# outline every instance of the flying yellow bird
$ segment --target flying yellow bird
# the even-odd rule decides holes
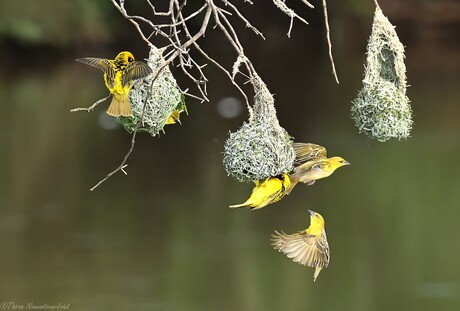
[[[110,60],[101,58],[96,58],[88,57],[75,59],[76,61],[95,67],[103,71],[105,84],[112,95],[112,101],[106,113],[115,117],[121,116],[132,117],[132,111],[128,96],[130,90],[132,86],[133,81],[147,76],[152,73],[152,69],[145,63],[140,61],[135,61],[134,56],[129,52],[125,51],[119,53],[114,60]]]
[[[324,218],[318,213],[309,210],[310,216],[310,225],[307,229],[291,235],[281,232],[276,231],[272,236],[272,245],[277,250],[285,254],[295,262],[307,266],[315,268],[314,275],[314,282],[322,269],[328,266],[330,258],[330,252],[325,230],[325,225]]]
[[[287,174],[283,173],[283,174],[275,177],[271,177],[261,182],[255,180],[255,187],[254,187],[251,195],[247,201],[241,204],[229,206],[232,208],[247,207],[251,209],[259,209],[264,207],[272,203],[279,201],[285,194],[290,185],[290,180]]]
[[[288,195],[299,181],[308,185],[314,184],[316,180],[330,176],[338,168],[345,165],[350,165],[350,163],[340,157],[335,157],[327,158],[327,149],[319,145],[308,143],[294,143],[293,145],[296,155],[296,163],[299,165],[294,168],[293,172],[289,175],[291,182],[289,189],[287,191]]]

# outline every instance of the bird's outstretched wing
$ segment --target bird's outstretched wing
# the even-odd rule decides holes
[[[112,65],[109,60],[101,58],[86,57],[84,58],[80,58],[76,59],[76,61],[92,66],[101,70],[107,75],[111,82],[115,79],[115,71]]]
[[[274,248],[285,254],[295,262],[311,267],[328,267],[330,255],[329,252],[329,248],[325,234],[323,238],[307,234],[303,231],[299,233],[291,235],[287,234],[282,231],[280,232],[276,231],[272,236],[272,244]]]
[[[293,142],[293,147],[296,154],[296,163],[299,164],[303,163],[319,158],[326,158],[327,156],[327,151],[325,147],[316,144],[308,143],[299,143],[295,142],[294,144]]]
[[[143,78],[147,76],[152,73],[152,69],[145,63],[141,61],[133,61],[127,66],[126,70],[123,75],[122,80],[122,85],[126,85],[131,81]]]

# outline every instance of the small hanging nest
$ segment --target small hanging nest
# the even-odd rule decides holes
[[[264,180],[268,178],[292,171],[295,158],[295,154],[292,144],[292,139],[284,128],[280,127],[276,114],[273,97],[260,77],[254,76],[251,82],[254,88],[255,92],[253,112],[248,122],[244,122],[240,129],[234,133],[230,133],[230,137],[225,141],[223,162],[226,172],[241,182],[248,181]]]
[[[119,117],[118,120],[129,133],[133,132],[140,121],[143,112],[145,101],[147,101],[142,124],[137,130],[150,133],[153,136],[157,135],[164,127],[170,117],[175,110],[179,113],[186,110],[184,97],[177,85],[176,81],[173,76],[168,67],[164,67],[152,84],[153,74],[134,82],[129,94],[129,99],[131,103],[133,115],[132,117]],[[163,53],[164,49],[159,49],[151,44],[149,56],[147,63],[154,72],[164,60]]]
[[[367,47],[367,56],[365,68],[365,76],[363,80],[363,87],[359,92],[357,97],[352,103],[351,115],[360,131],[382,142],[392,138],[405,139],[409,137],[412,126],[412,112],[406,92],[406,68],[404,62],[404,47],[400,41],[393,26],[383,14],[381,9],[377,7],[374,17],[372,32]]]

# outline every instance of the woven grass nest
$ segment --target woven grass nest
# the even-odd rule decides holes
[[[292,171],[295,158],[295,154],[292,144],[292,138],[285,129],[280,126],[276,114],[273,97],[264,83],[257,75],[251,79],[255,92],[253,112],[248,121],[243,123],[239,130],[231,134],[224,144],[224,154],[223,163],[226,171],[229,175],[242,182],[262,180],[285,173]]]
[[[133,132],[141,119],[144,108],[144,104],[146,103],[142,125],[136,130],[150,133],[153,136],[159,134],[163,129],[168,119],[176,108],[182,110],[185,105],[185,100],[183,95],[178,87],[175,79],[169,69],[169,67],[164,67],[152,84],[153,74],[134,82],[129,94],[129,99],[132,106],[133,117],[119,117],[118,120],[129,133]],[[164,61],[163,54],[164,49],[159,49],[151,45],[147,63],[154,72],[162,61]]]
[[[392,138],[405,139],[409,137],[412,126],[412,110],[406,92],[406,68],[404,62],[404,47],[400,41],[393,26],[383,14],[380,8],[376,8],[371,35],[368,42],[363,87],[359,92],[357,97],[352,103],[351,116],[359,130],[374,139],[383,142]]]

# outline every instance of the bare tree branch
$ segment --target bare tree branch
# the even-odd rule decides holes
[[[290,39],[290,35],[292,30],[293,22],[294,18],[296,18],[302,22],[307,25],[309,24],[306,20],[299,16],[295,11],[290,8],[285,4],[284,0],[273,0],[273,2],[280,10],[291,18],[289,29],[287,35]],[[304,3],[310,7],[314,7],[306,1],[302,0]]]
[[[314,6],[312,4],[305,0],[301,0],[304,4],[308,6],[312,9],[314,9]]]
[[[258,29],[251,25],[251,24],[240,12],[234,5],[227,0],[223,0],[224,4],[231,7],[236,14],[237,14],[240,19],[246,23],[246,27],[247,27],[254,31],[254,33],[260,36],[265,40],[265,38],[263,34]],[[251,2],[250,2],[251,4],[253,3]]]
[[[339,80],[337,75],[334,61],[332,53],[332,44],[330,38],[330,32],[328,18],[327,5],[326,0],[322,0],[323,6],[324,16],[326,31],[326,35],[328,44],[329,52],[329,56],[332,68],[333,74],[337,83],[338,84],[339,84]]]
[[[96,106],[105,101],[110,97],[113,95],[109,93],[109,95],[104,98],[100,99],[94,103],[94,104],[87,108],[75,108],[70,110],[70,112],[74,112],[83,111],[91,112]]]
[[[93,191],[109,178],[116,173],[121,170],[125,175],[127,175],[126,171],[123,169],[128,165],[124,163],[126,163],[134,148],[135,144],[135,139],[137,131],[138,126],[137,125],[136,129],[133,134],[131,140],[131,145],[129,150],[125,156],[120,166],[115,169],[108,174],[101,180],[91,188],[90,187],[90,191]]]

